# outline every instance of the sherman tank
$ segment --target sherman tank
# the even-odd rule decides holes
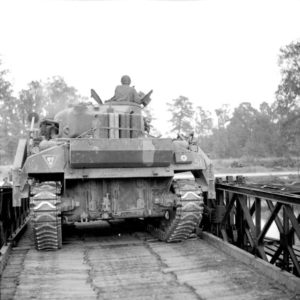
[[[35,114],[30,115],[31,127],[28,138],[19,140],[18,146],[13,168],[13,206],[20,206],[22,198],[30,197],[31,209],[31,220],[36,250],[55,250],[62,247],[62,225],[104,220],[109,221],[119,219],[140,219],[144,221],[149,231],[163,242],[179,242],[187,238],[199,226],[203,211],[203,199],[215,199],[213,171],[211,161],[191,139],[173,139],[152,137],[147,131],[148,126],[142,113],[144,105],[131,102],[112,101],[97,105],[79,104],[61,111],[53,119],[45,119],[35,124],[39,117]],[[188,178],[177,176],[183,172],[191,172]]]

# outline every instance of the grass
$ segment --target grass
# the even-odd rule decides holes
[[[253,173],[262,172],[297,171],[299,172],[300,165],[300,161],[298,157],[288,157],[290,158],[281,157],[259,158],[244,157],[239,159],[234,158],[224,159],[214,159],[213,161],[214,167],[216,172],[221,173]]]

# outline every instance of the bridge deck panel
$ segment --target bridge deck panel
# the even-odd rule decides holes
[[[100,228],[91,231],[81,227],[68,233],[64,241],[63,249],[55,252],[39,252],[34,249],[29,228],[13,250],[9,259],[8,264],[2,275],[1,288],[1,299],[121,299],[195,299],[290,299],[294,294],[249,266],[224,253],[204,240],[193,239],[180,243],[167,244],[155,241],[147,234],[142,232],[138,233],[122,232],[120,227],[120,235],[114,231],[107,235],[108,231],[103,235]]]

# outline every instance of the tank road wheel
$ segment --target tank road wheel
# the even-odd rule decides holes
[[[31,200],[31,220],[33,231],[35,246],[37,250],[56,250],[62,248],[62,236],[61,213],[59,207],[60,199],[59,195],[61,190],[61,186],[59,182],[43,182],[43,183],[34,185],[31,190],[32,195]]]
[[[198,227],[200,222],[201,222],[203,210],[203,200],[201,188],[198,185],[194,180],[186,180],[180,179],[173,182],[171,190],[178,197],[177,206],[170,210],[166,211],[165,217],[157,222],[148,225],[148,229],[153,235],[166,242],[179,242],[188,238],[193,231]]]

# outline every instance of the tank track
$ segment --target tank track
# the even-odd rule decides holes
[[[62,248],[62,235],[61,216],[61,212],[59,207],[60,199],[61,186],[59,182],[44,182],[39,184],[34,184],[31,188],[31,221],[33,230],[33,234],[35,246],[37,250],[56,250]]]
[[[198,184],[193,180],[178,179],[172,183],[172,188],[178,199],[176,208],[172,211],[168,211],[167,218],[162,219],[159,224],[148,224],[147,228],[150,233],[159,239],[166,242],[179,242],[188,238],[197,227],[202,220],[203,208],[203,202],[202,191]]]

